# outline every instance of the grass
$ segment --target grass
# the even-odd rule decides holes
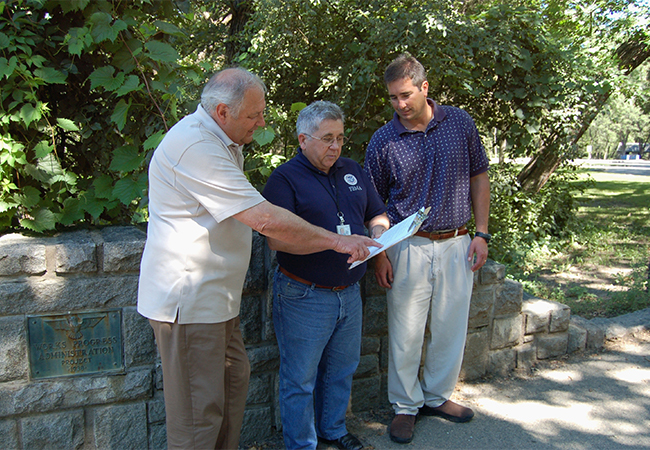
[[[540,243],[528,253],[526,263],[513,271],[513,278],[521,281],[526,292],[536,296],[560,302],[569,306],[574,314],[587,318],[600,317],[612,317],[645,308],[650,307],[649,277],[650,253],[650,176],[628,175],[592,171],[581,173],[583,177],[591,176],[595,184],[578,198],[580,205],[578,213],[581,229],[577,236],[565,241]]]

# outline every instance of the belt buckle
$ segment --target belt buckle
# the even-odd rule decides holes
[[[331,290],[335,292],[344,290],[347,287],[345,286],[335,286],[337,287],[333,287]]]

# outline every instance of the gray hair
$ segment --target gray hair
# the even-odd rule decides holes
[[[317,131],[324,120],[331,120],[344,122],[344,114],[340,107],[333,103],[326,101],[317,101],[312,103],[308,106],[301,110],[297,120],[296,127],[297,134],[311,134]]]
[[[421,87],[423,82],[427,80],[427,74],[422,64],[415,58],[408,53],[403,53],[391,62],[385,71],[384,80],[387,85],[395,81],[407,78],[410,78],[415,86]]]
[[[265,85],[261,79],[256,75],[242,68],[236,67],[222,70],[213,75],[207,83],[204,88],[201,95],[201,104],[208,114],[212,115],[219,104],[225,104],[231,109],[234,117],[238,117],[245,94],[249,89],[259,89],[266,94],[267,90]]]

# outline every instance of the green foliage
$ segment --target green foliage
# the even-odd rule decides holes
[[[547,252],[554,242],[565,241],[583,232],[584,224],[577,220],[576,213],[579,205],[575,197],[589,187],[592,182],[588,180],[579,181],[575,170],[570,166],[555,173],[550,180],[538,194],[522,190],[516,179],[518,167],[507,162],[490,167],[491,193],[490,228],[494,237],[490,257],[505,264],[524,265],[523,261],[530,257],[531,252]]]
[[[174,46],[187,39],[180,27],[191,17],[178,10],[172,2],[153,0],[114,2],[102,0],[13,0],[0,3],[0,76],[2,80],[2,105],[0,111],[0,171],[2,175],[0,194],[0,229],[23,229],[41,232],[80,223],[126,223],[146,218],[146,165],[151,153],[169,127],[188,110],[182,100],[190,94],[194,97],[203,72],[194,62],[182,59]]]

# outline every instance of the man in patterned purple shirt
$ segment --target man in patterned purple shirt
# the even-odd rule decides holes
[[[409,443],[413,438],[417,415],[438,416],[454,422],[468,422],[474,415],[472,410],[449,400],[457,382],[463,357],[474,272],[486,262],[489,242],[488,223],[490,197],[488,171],[489,162],[473,120],[465,111],[455,107],[439,105],[427,97],[428,84],[423,66],[412,56],[405,54],[395,59],[386,69],[384,77],[395,113],[393,119],[374,133],[367,149],[365,169],[382,199],[387,202],[387,212],[393,226],[423,207],[431,207],[428,218],[414,236],[389,249],[375,258],[375,275],[380,286],[387,288],[389,344],[388,395],[396,414],[390,426],[390,438],[397,443]],[[430,338],[427,343],[422,378],[418,377],[427,320],[429,324]],[[466,225],[473,211],[477,231],[471,240]]]

